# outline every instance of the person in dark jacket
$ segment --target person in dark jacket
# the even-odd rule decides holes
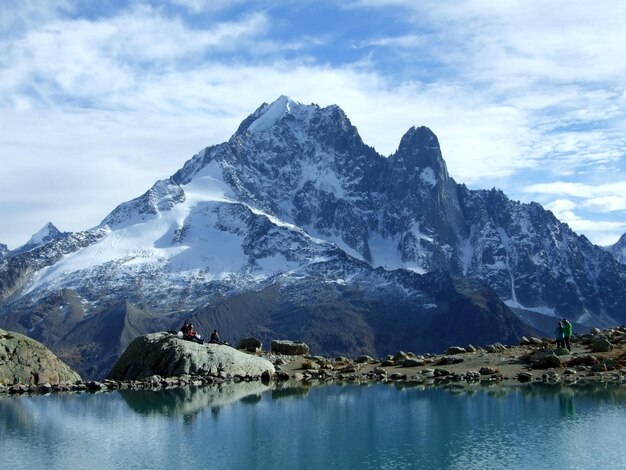
[[[218,332],[217,330],[213,330],[213,332],[211,335],[209,342],[211,343],[220,344],[222,343]]]

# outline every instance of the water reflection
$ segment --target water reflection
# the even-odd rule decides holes
[[[22,468],[43,465],[47,468],[173,468],[182,462],[207,468],[499,468],[582,468],[626,463],[625,438],[626,388],[617,386],[573,387],[550,385],[511,387],[452,386],[444,388],[426,388],[422,386],[338,385],[308,387],[250,382],[157,391],[124,391],[100,394],[62,395],[0,399],[0,454],[4,468]]]
[[[223,406],[240,400],[244,403],[253,404],[259,401],[261,394],[270,389],[266,384],[258,382],[225,383],[225,384],[162,390],[158,391],[146,390],[135,391],[125,390],[118,392],[132,410],[139,414],[146,415],[159,414],[167,416],[188,415],[207,408],[218,409]]]

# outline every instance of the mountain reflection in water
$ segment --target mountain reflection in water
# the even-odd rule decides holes
[[[38,464],[47,468],[170,468],[180,466],[180,462],[205,468],[451,468],[577,468],[607,466],[626,466],[626,452],[622,443],[626,440],[626,388],[617,386],[590,387],[536,386],[508,387],[453,386],[446,388],[427,388],[420,386],[358,385],[272,388],[256,382],[153,391],[126,391],[92,394],[0,398],[0,454],[3,468],[30,468]]]

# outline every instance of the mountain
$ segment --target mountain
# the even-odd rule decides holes
[[[542,331],[551,335],[555,319],[567,316],[581,327],[623,323],[626,318],[626,269],[610,254],[577,234],[539,205],[513,202],[498,190],[470,190],[450,178],[436,136],[424,126],[407,130],[394,154],[385,158],[363,142],[343,111],[337,106],[304,105],[284,96],[272,103],[263,105],[243,121],[229,141],[203,149],[168,179],[160,180],[144,194],[115,208],[95,229],[52,238],[38,247],[0,260],[0,323],[38,338],[86,377],[102,375],[131,335],[174,328],[190,317],[204,333],[216,328],[231,342],[248,335],[267,341],[281,338],[306,340],[314,354],[386,354],[401,349],[423,352],[434,351],[454,343],[488,344]]]
[[[0,258],[2,258],[9,254],[10,250],[8,249],[7,245],[0,243]]]
[[[614,245],[607,247],[607,249],[621,264],[626,264],[626,232],[620,238]]]
[[[66,232],[61,232],[50,222],[48,222],[23,245],[12,252],[15,253],[24,253],[45,245],[50,242],[64,237],[68,235]]]

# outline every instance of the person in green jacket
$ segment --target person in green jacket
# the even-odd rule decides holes
[[[570,339],[572,335],[572,325],[568,320],[564,318],[563,321],[563,341],[564,347],[566,347],[571,352],[571,348]]]
[[[564,346],[564,330],[563,326],[561,322],[558,322],[558,324],[555,330],[556,343],[556,347],[559,348],[563,348]]]

